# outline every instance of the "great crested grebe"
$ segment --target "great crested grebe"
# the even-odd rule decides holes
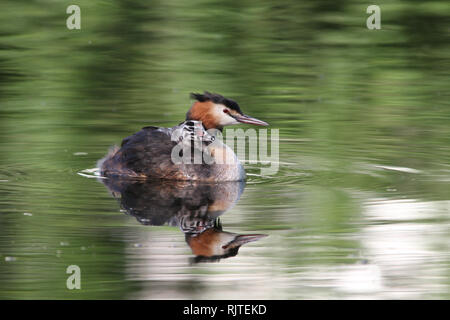
[[[245,171],[233,150],[219,140],[215,138],[214,129],[221,131],[227,125],[243,123],[266,126],[266,122],[257,119],[243,114],[237,102],[217,94],[206,92],[202,94],[192,93],[191,97],[196,100],[187,113],[185,121],[177,126],[170,128],[155,127],[151,126],[145,127],[138,132],[126,138],[122,142],[121,147],[112,149],[106,157],[98,162],[102,176],[112,177],[116,176],[136,178],[148,178],[178,180],[191,180],[212,182],[223,181],[238,181],[245,180]],[[209,161],[182,161],[174,161],[174,154],[181,157],[189,152],[188,160],[194,160],[195,149],[209,156]],[[175,149],[181,145],[181,149]]]

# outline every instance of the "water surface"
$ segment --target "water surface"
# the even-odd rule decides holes
[[[4,0],[0,6],[0,293],[2,299],[384,299],[450,299],[450,138],[448,6],[440,1],[381,1],[382,30],[373,31],[366,29],[366,4],[354,1],[269,2],[236,1],[182,2],[78,1],[82,14],[82,30],[66,30],[65,4],[49,0],[26,2]],[[102,182],[77,174],[94,167],[110,146],[147,125],[172,126],[183,120],[190,103],[189,92],[205,90],[221,93],[238,101],[244,111],[280,129],[280,167],[276,176],[260,177],[260,165],[245,164],[249,178],[237,200],[219,215],[223,231],[239,234],[264,234],[268,236],[242,246],[236,255],[213,262],[192,263],[193,253],[176,221],[155,225],[129,212]],[[66,267],[77,264],[82,270],[81,290],[66,289]]]

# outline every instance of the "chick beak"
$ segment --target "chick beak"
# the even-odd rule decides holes
[[[249,116],[244,114],[240,114],[233,117],[239,122],[242,123],[257,125],[262,126],[268,126],[269,124],[263,121]]]

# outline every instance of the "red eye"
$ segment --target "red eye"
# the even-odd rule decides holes
[[[229,113],[229,110],[227,109],[223,109],[224,114],[225,113]]]

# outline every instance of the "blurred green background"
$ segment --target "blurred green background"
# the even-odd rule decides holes
[[[376,1],[381,8],[381,30],[366,29],[366,7],[374,3],[353,0],[339,1],[178,1],[33,1],[1,0],[0,13],[0,299],[122,299],[131,298],[200,299],[323,299],[362,298],[381,299],[450,298],[450,170],[449,37],[450,5],[443,1]],[[182,121],[190,103],[189,92],[207,90],[238,100],[244,112],[270,123],[280,130],[280,171],[271,177],[251,176],[239,203],[221,218],[225,230],[244,233],[258,232],[269,234],[268,238],[241,248],[239,255],[214,264],[188,265],[191,252],[178,228],[144,226],[119,211],[119,206],[100,182],[77,175],[81,170],[94,167],[110,146],[146,125],[172,126]],[[66,290],[66,266],[78,264],[82,271],[82,290]],[[81,30],[66,29],[66,8],[73,3],[81,7]],[[258,174],[258,166],[246,166],[248,173]]]

